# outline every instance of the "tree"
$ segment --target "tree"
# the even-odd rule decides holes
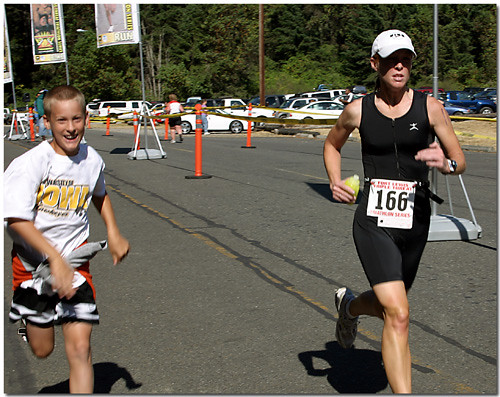
[[[386,29],[395,28],[405,31],[411,36],[418,56],[414,63],[410,86],[431,85],[433,77],[433,4],[297,4],[264,4],[266,90],[268,94],[296,93],[311,90],[320,83],[332,83],[338,88],[361,83],[370,89],[374,88],[375,76],[369,63],[371,45],[377,34]],[[140,12],[146,95],[148,100],[164,100],[172,91],[182,98],[195,95],[214,97],[229,95],[247,98],[259,92],[258,4],[188,4],[140,4]],[[142,97],[139,45],[121,45],[96,49],[94,4],[64,4],[64,14],[70,82],[80,88],[88,98],[117,99],[134,99]],[[461,89],[467,85],[482,86],[496,86],[496,6],[492,4],[439,4],[439,84],[449,89]],[[65,82],[65,67],[64,63],[34,66],[31,45],[29,4],[6,4],[5,8],[8,25],[15,83],[20,87],[19,98],[24,91],[34,95],[41,86],[48,88]],[[7,100],[11,87],[4,85]],[[77,33],[78,28],[88,32]]]

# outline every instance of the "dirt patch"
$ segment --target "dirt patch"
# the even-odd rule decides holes
[[[493,121],[459,120],[461,121],[452,121],[454,129],[460,143],[467,149],[468,146],[489,148],[489,151],[496,152],[497,142],[497,123]]]

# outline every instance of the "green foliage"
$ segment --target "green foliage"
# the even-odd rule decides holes
[[[413,65],[410,86],[433,85],[433,4],[264,4],[265,85],[267,94],[308,92],[321,83],[329,83],[340,89],[355,84],[364,84],[370,89],[374,87],[375,75],[370,66],[369,60],[372,41],[381,30],[396,28],[405,31],[412,37],[418,56]],[[233,96],[248,98],[259,93],[259,4],[182,4],[140,4],[140,13],[146,97],[150,100],[165,100],[169,93],[175,93],[182,99],[196,95],[208,97]],[[142,97],[139,45],[122,45],[98,49],[96,45],[94,4],[64,4],[64,13],[70,83],[80,88],[89,99],[129,99]],[[439,4],[439,85],[448,89],[461,89],[466,86],[496,86],[497,66],[496,6],[492,4]],[[28,91],[33,97],[41,86],[48,88],[66,82],[65,64],[34,66],[31,46],[29,4],[7,4],[5,8],[9,30],[15,82],[19,89],[16,96]],[[11,87],[4,85],[7,100]],[[84,33],[77,33],[77,29],[86,29]]]

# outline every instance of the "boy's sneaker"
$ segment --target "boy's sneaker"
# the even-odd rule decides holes
[[[27,334],[26,324],[26,320],[24,319],[25,318],[21,319],[21,326],[19,327],[17,332],[26,343],[28,343]]]
[[[344,348],[350,348],[353,344],[356,338],[357,330],[358,317],[350,318],[347,313],[346,308],[347,303],[351,301],[355,298],[352,292],[349,288],[344,287],[337,290],[335,294],[335,305],[337,309],[339,317],[336,326],[336,338],[339,344]]]

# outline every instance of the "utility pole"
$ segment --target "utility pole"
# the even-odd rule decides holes
[[[265,97],[265,74],[264,51],[264,7],[262,3],[259,6],[259,67],[260,89],[260,106],[266,106]]]

